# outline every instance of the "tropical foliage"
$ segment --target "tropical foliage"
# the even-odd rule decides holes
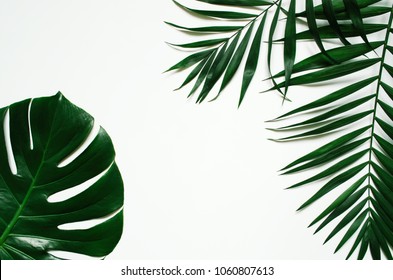
[[[335,251],[339,251],[354,235],[354,240],[348,254],[348,258],[358,249],[357,259],[363,259],[369,249],[373,259],[392,258],[393,234],[393,125],[393,89],[391,85],[393,73],[391,36],[393,9],[387,6],[370,6],[362,13],[351,6],[347,11],[347,15],[351,10],[354,14],[351,19],[354,28],[354,22],[360,23],[358,33],[364,42],[348,44],[348,35],[341,36],[337,33],[329,39],[341,40],[346,45],[325,51],[323,49],[317,54],[295,64],[293,70],[300,75],[289,79],[289,85],[301,85],[338,80],[344,84],[337,90],[279,117],[280,119],[298,114],[308,117],[280,129],[285,130],[302,129],[302,132],[297,132],[280,140],[321,136],[334,132],[334,138],[324,145],[291,163],[283,169],[286,174],[302,171],[318,166],[323,166],[322,171],[290,187],[295,188],[317,181],[326,180],[315,194],[301,206],[300,210],[314,203],[337,188],[340,192],[333,202],[313,220],[310,226],[320,223],[315,232],[319,231],[332,222],[337,220],[336,225],[326,239],[325,243],[333,238],[338,232],[343,231],[343,235]],[[379,40],[370,40],[365,35],[368,31],[362,22],[367,16],[373,16],[370,12],[376,10],[390,13],[387,22],[377,24],[384,37],[376,36]],[[356,75],[356,81],[343,77],[350,74]],[[372,74],[365,77],[364,70],[369,69]],[[284,82],[275,87],[285,87]],[[277,76],[285,74],[280,72]]]
[[[222,10],[202,10],[189,8],[174,1],[181,8],[189,12],[203,17],[216,19],[219,24],[199,27],[185,27],[169,22],[166,23],[176,28],[190,32],[195,33],[198,40],[196,41],[184,44],[171,44],[177,47],[184,49],[193,49],[193,53],[168,69],[167,71],[182,70],[195,66],[183,83],[178,89],[182,88],[194,80],[196,80],[189,94],[191,97],[202,86],[196,101],[199,103],[203,102],[208,96],[221,77],[223,77],[218,94],[212,99],[216,99],[227,86],[241,66],[241,61],[245,58],[246,62],[243,71],[243,76],[239,102],[240,105],[255,74],[259,60],[260,51],[262,43],[262,37],[266,22],[268,11],[275,6],[277,12],[270,31],[272,37],[275,31],[274,25],[278,23],[278,14],[280,10],[281,1],[274,2],[257,0],[253,1],[237,0],[228,1],[222,0],[197,0],[200,2],[205,2],[220,7],[222,5],[226,6],[248,8],[249,12],[232,11],[228,9]],[[203,36],[207,36],[212,33],[217,33],[222,34],[220,38],[208,39],[200,40],[199,37]],[[269,63],[270,63],[272,43],[269,43]],[[222,21],[223,19],[227,24],[223,26]]]
[[[310,138],[320,141],[325,137],[330,137],[326,143],[289,164],[283,169],[284,175],[318,168],[316,174],[288,188],[291,189],[312,183],[318,188],[313,196],[300,206],[299,211],[328,195],[337,197],[311,222],[310,227],[318,224],[317,233],[331,223],[335,224],[325,242],[342,232],[342,236],[337,246],[336,251],[351,242],[348,258],[357,251],[357,259],[363,259],[369,251],[373,259],[392,258],[393,236],[393,91],[392,83],[393,67],[392,21],[393,17],[392,1],[364,0],[322,0],[319,5],[313,0],[297,1],[202,1],[210,4],[233,5],[238,9],[245,3],[260,11],[254,16],[235,13],[238,17],[250,18],[250,22],[240,27],[228,26],[198,28],[195,32],[222,32],[224,28],[235,33],[215,46],[207,44],[206,49],[199,50],[170,69],[183,69],[198,63],[189,75],[185,84],[198,76],[194,88],[205,82],[197,101],[202,102],[223,74],[221,89],[225,87],[238,69],[244,55],[246,59],[240,101],[242,101],[257,64],[264,61],[271,70],[272,52],[279,43],[283,44],[283,70],[269,77],[272,83],[270,90],[278,90],[285,99],[290,87],[312,84],[324,95],[319,98],[278,117],[275,122],[299,119],[288,125],[282,126],[276,129],[290,134],[277,140],[286,141]],[[297,62],[297,50],[304,41],[313,42],[319,51]],[[260,60],[260,36],[266,28],[268,32],[267,60]],[[192,11],[201,15],[218,17],[224,11],[207,8],[212,14],[202,11]],[[247,33],[258,20],[260,24],[252,40]],[[277,27],[281,20],[285,26],[282,36],[277,38]],[[339,86],[332,92],[324,91],[325,86]],[[248,55],[245,50],[250,41],[252,41]],[[272,10],[268,21],[266,15]],[[240,33],[245,33],[241,39]]]
[[[87,113],[70,102],[59,92],[56,96],[25,100],[0,109],[1,122],[0,149],[0,259],[58,259],[59,251],[102,258],[112,251],[121,237],[123,224],[123,183],[115,161],[115,153],[111,140],[103,128],[99,128],[97,133],[85,149],[80,149],[91,134],[94,126],[94,119]]]

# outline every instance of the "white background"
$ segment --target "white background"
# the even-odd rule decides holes
[[[192,25],[196,20],[181,10],[169,0],[143,1],[117,0],[108,1],[96,0],[63,0],[10,1],[0,0],[0,108],[26,98],[53,95],[59,90],[72,102],[89,112],[107,130],[115,145],[118,163],[125,183],[125,224],[123,236],[118,246],[108,259],[151,259],[344,259],[347,248],[340,254],[332,254],[339,239],[321,246],[329,231],[315,235],[307,226],[327,204],[296,213],[296,208],[317,189],[315,184],[299,190],[286,192],[285,188],[306,174],[289,177],[279,176],[278,170],[319,143],[279,144],[266,139],[278,136],[266,129],[265,121],[273,118],[294,105],[282,105],[282,100],[273,92],[258,94],[270,86],[262,81],[267,75],[262,69],[265,65],[261,65],[242,106],[237,110],[237,103],[240,87],[239,75],[217,101],[200,105],[186,98],[188,90],[172,92],[181,84],[184,74],[162,74],[163,71],[187,55],[169,46],[164,42],[182,43],[187,41],[186,35],[162,23],[166,20],[185,25]]]

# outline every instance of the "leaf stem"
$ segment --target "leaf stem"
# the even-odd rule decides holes
[[[34,189],[36,181],[40,174],[42,168],[45,161],[44,161],[48,147],[49,142],[48,140],[43,151],[41,162],[37,170],[36,174],[32,177],[32,181],[24,198],[18,209],[14,215],[12,219],[3,233],[0,238],[0,247],[2,247],[3,246],[5,241],[8,237],[10,233],[15,226],[22,213],[25,208]],[[53,130],[53,122],[50,129],[49,135],[51,135]],[[55,115],[57,112],[57,110],[55,110]]]
[[[375,98],[374,107],[373,111],[374,111],[372,120],[371,133],[370,145],[369,152],[369,157],[368,180],[368,208],[371,209],[371,188],[370,190],[371,182],[371,164],[372,160],[373,148],[375,133],[375,126],[377,115],[379,96],[382,80],[384,66],[384,62],[386,58],[387,49],[391,30],[392,30],[393,16],[393,5],[392,7],[387,27],[383,49],[378,77],[377,84],[377,88]],[[369,211],[369,217],[371,214]]]
[[[221,43],[216,47],[217,50],[227,43],[229,41],[240,33],[259,18],[263,15],[271,8],[276,5],[277,7],[277,3],[281,1],[279,0],[274,1],[269,7],[265,8],[262,12],[257,15],[251,20],[237,31],[229,37],[227,38]],[[211,57],[214,53],[213,51],[207,58],[207,59]]]

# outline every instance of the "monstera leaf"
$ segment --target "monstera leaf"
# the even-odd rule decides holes
[[[80,148],[91,133],[94,125],[94,119],[88,114],[68,101],[61,93],[54,96],[22,101],[0,109],[1,122],[0,149],[0,259],[60,259],[53,252],[68,252],[101,258],[109,254],[117,244],[122,234],[123,215],[122,211],[123,199],[123,183],[118,169],[114,161],[115,153],[111,140],[104,129],[100,128],[97,134],[90,144],[75,157],[75,152]],[[76,192],[71,192],[84,184],[88,185]]]

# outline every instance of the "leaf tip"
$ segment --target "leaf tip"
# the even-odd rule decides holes
[[[308,226],[308,228],[309,228],[316,224],[316,221],[311,222]],[[316,233],[315,231],[314,234]]]
[[[271,89],[264,90],[260,92],[258,92],[262,94],[268,92],[274,89],[275,88],[269,88]]]
[[[64,95],[60,92],[62,91],[58,91],[54,97],[59,101],[61,101],[64,97]]]
[[[264,121],[266,123],[271,123],[277,121],[277,119],[273,119]]]

